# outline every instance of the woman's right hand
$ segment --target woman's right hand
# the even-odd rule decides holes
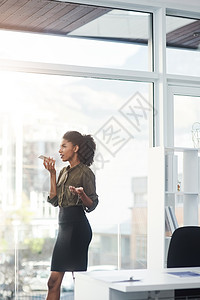
[[[55,163],[55,159],[48,157],[49,158],[45,158],[43,162],[43,164],[46,170],[47,169],[50,173],[51,175],[56,174]]]

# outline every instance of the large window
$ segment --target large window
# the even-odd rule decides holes
[[[91,223],[94,233],[89,253],[89,269],[95,269],[102,265],[107,269],[114,268],[146,267],[146,212],[147,208],[146,197],[146,184],[142,182],[138,191],[138,184],[133,184],[141,177],[147,178],[147,163],[149,136],[149,117],[152,113],[150,88],[151,84],[147,83],[59,76],[21,73],[0,72],[2,88],[0,92],[1,106],[0,110],[1,118],[0,144],[1,148],[1,164],[0,168],[1,186],[0,198],[1,212],[0,236],[1,240],[0,253],[0,261],[5,267],[7,271],[2,273],[3,279],[7,275],[12,284],[17,277],[17,285],[18,293],[33,293],[37,289],[46,289],[46,283],[49,272],[50,259],[57,232],[57,209],[49,205],[46,200],[49,190],[49,175],[38,158],[41,153],[55,157],[57,170],[64,166],[59,157],[58,151],[62,135],[68,130],[76,130],[94,135],[97,145],[97,150],[94,163],[92,168],[96,175],[97,187],[100,203],[95,211],[87,215]],[[14,285],[3,286],[2,294],[14,290]],[[71,289],[70,281],[66,275],[68,280],[64,280],[63,290]],[[135,247],[139,247],[136,254]]]
[[[6,31],[0,31],[1,48],[0,53],[0,58],[37,61],[52,63],[97,67],[105,67],[121,69],[138,70],[147,71],[152,69],[151,59],[152,53],[151,49],[152,41],[152,15],[149,13],[143,13],[131,11],[112,9],[102,9],[102,13],[90,19],[89,14],[83,25],[80,24],[78,28],[71,31],[67,34],[63,36],[50,35],[46,35]]]

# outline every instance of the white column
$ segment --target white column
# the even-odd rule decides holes
[[[154,41],[155,72],[160,74],[158,81],[155,84],[154,97],[155,109],[157,113],[154,119],[155,123],[155,146],[162,146],[150,149],[148,181],[148,219],[147,252],[147,268],[160,268],[164,267],[165,255],[165,168],[164,149],[163,147],[167,145],[167,97],[166,74],[166,11],[165,7],[157,9],[154,15],[154,34],[153,32]]]
[[[156,268],[160,269],[164,267],[165,255],[165,200],[165,171],[164,148],[159,147],[155,147],[150,149],[149,158],[149,165],[148,188],[148,226],[147,253],[147,268],[155,269]]]

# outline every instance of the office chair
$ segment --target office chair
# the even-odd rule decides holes
[[[184,227],[180,227],[175,230],[172,235],[169,247],[167,258],[167,268],[190,267],[200,267],[200,227],[196,226],[186,226]],[[200,288],[198,289],[184,289],[175,291],[175,299],[200,299]]]

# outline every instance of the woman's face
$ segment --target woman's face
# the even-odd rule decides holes
[[[70,142],[64,139],[61,142],[61,143],[59,151],[60,156],[63,162],[64,161],[72,161],[75,157],[76,155],[77,157],[78,146],[75,146]]]

